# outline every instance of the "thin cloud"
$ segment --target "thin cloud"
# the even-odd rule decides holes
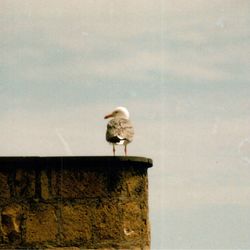
[[[246,160],[249,152],[249,96],[250,90],[248,85],[249,73],[249,1],[203,1],[199,0],[189,1],[105,1],[58,0],[50,1],[7,1],[3,0],[0,4],[1,22],[0,30],[3,38],[1,42],[1,103],[0,142],[0,155],[111,155],[111,149],[105,140],[106,123],[103,119],[104,114],[119,105],[128,106],[135,129],[135,140],[129,147],[129,153],[153,158],[155,167],[149,170],[150,186],[150,204],[152,213],[165,217],[167,209],[193,209],[197,207],[220,206],[228,205],[249,206],[249,165]],[[162,233],[166,225],[161,222]]]

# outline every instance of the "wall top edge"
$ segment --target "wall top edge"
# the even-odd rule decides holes
[[[23,167],[27,167],[36,165],[49,167],[58,166],[58,165],[62,166],[75,166],[84,167],[85,165],[92,166],[110,166],[108,167],[117,166],[135,166],[149,168],[153,166],[153,162],[150,158],[138,156],[0,156],[0,168],[5,168],[9,166],[18,167],[18,166]]]

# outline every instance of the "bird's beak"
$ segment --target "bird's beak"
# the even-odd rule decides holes
[[[106,119],[107,119],[114,116],[113,115],[112,113],[107,115],[103,118]]]

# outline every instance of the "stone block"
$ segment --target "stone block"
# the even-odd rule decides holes
[[[129,171],[124,171],[123,175],[124,185],[126,185],[126,188],[129,196],[135,196],[140,197],[145,196],[145,195],[147,192],[147,178],[145,173],[137,171],[133,170],[135,171],[127,172]]]
[[[92,228],[91,211],[92,209],[90,205],[86,203],[82,204],[70,205],[71,204],[65,205],[64,204],[61,208],[61,228],[63,239],[61,239],[65,242],[70,241],[75,243],[80,242],[87,242],[91,239],[92,235]]]
[[[96,209],[93,213],[95,217],[93,222],[95,230],[96,242],[106,240],[115,241],[119,241],[121,238],[122,228],[122,224],[120,218],[120,212],[121,212],[118,207],[118,203],[117,200],[104,200],[106,201],[101,201],[99,205],[98,203]]]
[[[10,197],[10,189],[8,183],[8,172],[4,171],[1,171],[0,174],[0,205],[2,200],[4,202],[5,199],[9,199]]]
[[[46,204],[42,204],[40,203],[33,207],[32,208],[32,209],[28,211],[26,219],[25,228],[26,233],[25,234],[25,240],[28,244],[36,242],[39,243],[43,243],[49,241],[56,241],[56,236],[58,232],[57,227],[58,229],[56,214],[55,209],[53,206]]]
[[[128,196],[128,192],[126,182],[124,178],[125,176],[126,171],[123,170],[123,169],[119,169],[116,171],[109,171],[108,174],[108,181],[107,185],[108,191],[110,197],[117,197],[121,198],[126,197]]]
[[[58,171],[53,171],[51,181],[52,179],[52,191],[53,195],[62,197],[63,198],[79,198],[100,197],[107,196],[107,192],[106,177],[105,173],[100,173],[92,171],[86,171],[79,169],[73,171],[72,169],[65,169]]]
[[[138,171],[134,170],[128,171],[126,169],[122,169],[124,170],[117,171],[114,173],[109,173],[109,192],[114,196],[118,196],[121,198],[123,198],[135,196],[139,197],[147,192],[147,176],[145,172],[146,171]]]
[[[132,241],[136,241],[140,242],[145,245],[142,247],[150,245],[149,244],[149,234],[148,227],[149,229],[148,220],[147,207],[145,202],[139,200],[135,201],[131,201],[125,202],[119,205],[122,207],[123,234],[123,237],[127,242]]]
[[[5,240],[12,242],[15,241],[20,241],[21,237],[21,223],[23,216],[23,212],[22,207],[18,204],[13,203],[9,205],[5,207],[4,207],[1,213],[1,232]]]
[[[15,192],[15,196],[21,198],[26,198],[24,199],[30,198],[35,196],[35,189],[36,175],[34,170],[24,169],[16,169],[15,180],[14,179]]]

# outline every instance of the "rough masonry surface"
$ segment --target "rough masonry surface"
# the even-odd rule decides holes
[[[148,249],[150,244],[150,230],[148,216],[148,182],[147,169],[152,166],[152,160],[142,157],[106,157],[0,157],[0,249],[7,249],[87,249]]]

